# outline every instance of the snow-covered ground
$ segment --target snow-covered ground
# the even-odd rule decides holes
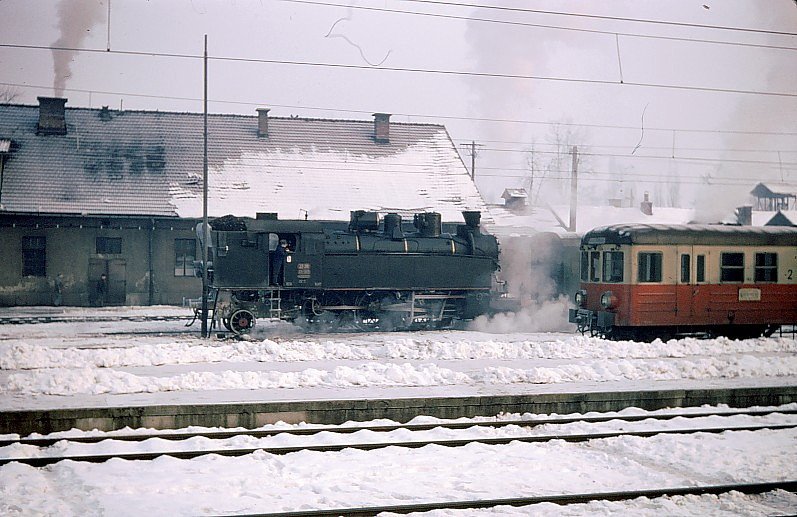
[[[392,447],[369,451],[346,449],[339,452],[296,452],[281,456],[258,451],[236,459],[212,455],[186,460],[163,457],[150,461],[113,460],[98,464],[64,461],[42,469],[15,463],[0,466],[0,512],[4,515],[139,515],[206,515],[285,511],[480,499],[490,499],[565,493],[604,492],[720,484],[766,482],[797,479],[797,430],[765,430],[761,431],[727,431],[721,434],[667,435],[597,439],[582,443],[551,442],[498,445],[473,444],[455,448],[431,446],[415,449]],[[68,444],[63,441],[41,451],[34,447],[15,445],[0,449],[0,457],[13,457],[55,454],[106,454],[135,451],[193,450],[211,447],[265,447],[494,436],[521,436],[531,434],[606,432],[619,429],[654,430],[797,422],[795,415],[774,414],[766,417],[731,416],[659,421],[549,424],[528,430],[523,428],[411,431],[339,433],[325,432],[310,436],[240,437],[223,440],[195,438],[180,442],[151,439],[136,444],[111,439],[115,433],[59,432],[59,436],[106,435],[110,439],[94,444]],[[754,515],[791,513],[797,505],[796,494],[778,491],[755,497],[732,493],[719,496],[668,497],[615,503],[601,502],[563,507],[548,504],[463,512],[434,512],[430,515],[588,515],[623,512],[638,515]],[[626,409],[616,415],[645,415],[644,410]],[[415,423],[438,422],[430,418],[416,418]],[[263,428],[291,428],[281,424]],[[796,403],[779,409],[797,409]],[[522,415],[531,421],[539,415]]]
[[[389,397],[625,390],[665,388],[796,385],[797,381],[797,340],[783,337],[737,341],[722,339],[643,343],[611,342],[567,332],[492,333],[477,331],[347,334],[302,334],[289,325],[264,325],[245,340],[200,339],[197,326],[187,329],[182,321],[74,322],[0,326],[0,410],[175,403]],[[279,456],[260,451],[240,458],[209,456],[188,460],[162,458],[149,462],[114,460],[99,464],[67,461],[39,469],[15,463],[0,467],[0,515],[40,515],[186,515],[280,511],[445,500],[485,498],[797,479],[797,433],[793,429],[643,438],[619,437],[572,444],[560,441],[501,445],[473,444],[463,448],[429,446],[419,449],[390,448],[371,451],[345,450],[334,453],[300,452]],[[550,505],[461,512],[436,512],[432,515],[588,515],[604,513],[688,515],[789,514],[797,505],[797,496],[781,491],[758,496],[728,495],[645,499],[622,503],[600,502],[564,507]],[[279,436],[257,440],[241,437],[223,441],[198,439],[178,444],[154,438],[137,445],[109,439],[93,446],[58,444],[43,450],[17,445],[0,450],[2,457],[73,453],[215,447],[278,446],[321,440],[324,444],[377,439],[363,434],[343,435],[324,433],[314,438]],[[555,425],[558,432],[643,429],[650,423],[608,423]],[[555,432],[548,426],[529,431],[519,428],[470,430],[494,437]],[[140,308],[103,309],[105,315],[138,315]],[[445,438],[450,431],[436,430],[414,435],[415,439]],[[771,416],[759,423],[791,422],[795,417]],[[655,423],[658,428],[675,428],[684,422]],[[180,315],[180,309],[159,308],[163,315]],[[377,437],[382,441],[403,436],[401,432]],[[749,424],[744,417],[731,417],[737,426]],[[709,418],[703,425],[716,426]]]

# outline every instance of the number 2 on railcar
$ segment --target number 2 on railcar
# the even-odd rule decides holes
[[[743,338],[772,335],[780,326],[797,324],[797,228],[717,225],[667,225],[625,224],[597,228],[587,233],[581,243],[581,286],[575,297],[576,308],[570,310],[569,319],[582,332],[614,339],[651,339],[693,335]]]

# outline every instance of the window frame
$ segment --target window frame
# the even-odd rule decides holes
[[[745,267],[744,252],[732,252],[729,251],[720,253],[720,272],[719,283],[744,283],[745,279]],[[731,257],[732,256],[741,256],[741,265],[731,264],[726,264],[726,257]],[[734,278],[727,278],[729,273],[733,273],[733,277],[737,277],[739,272],[742,277],[738,279]]]
[[[47,262],[46,253],[46,236],[23,236],[21,241],[22,259],[22,276],[46,277]]]
[[[695,280],[697,284],[706,282],[706,254],[697,254],[696,257],[696,275]]]
[[[680,284],[691,284],[691,253],[681,253],[680,256],[680,270],[679,272]]]
[[[602,278],[604,283],[622,283],[624,280],[624,252],[617,250],[609,250],[603,251],[602,260]],[[614,275],[617,271],[617,266],[619,262],[619,278]],[[611,269],[610,274],[607,274],[607,269]],[[619,261],[615,259],[619,255]]]
[[[196,271],[194,267],[194,263],[197,259],[197,238],[174,238],[174,269],[173,271],[174,277],[194,277]],[[192,249],[189,256],[188,251],[189,245],[187,244],[190,240],[192,244]],[[192,258],[189,262],[188,257]]]
[[[661,283],[663,280],[663,251],[642,251],[637,254],[637,267],[638,271],[637,280],[638,283]],[[657,275],[646,274],[644,279],[643,277],[643,272],[650,273],[657,273]],[[646,260],[643,268],[643,257],[645,258],[650,257],[650,259]],[[657,279],[647,278],[655,275]],[[652,266],[658,266],[657,269]],[[651,261],[655,258],[658,260]]]
[[[95,252],[99,255],[117,255],[122,253],[122,238],[120,237],[97,236],[95,239]]]
[[[778,283],[778,252],[756,252],[754,258],[754,283]],[[767,256],[774,257],[774,265],[769,265],[765,264],[759,265],[759,257],[766,258]],[[759,278],[759,273],[767,273],[769,272],[773,278]],[[762,276],[771,276],[766,274]]]

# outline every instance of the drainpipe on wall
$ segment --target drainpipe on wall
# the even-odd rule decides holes
[[[154,276],[153,257],[153,245],[155,224],[155,220],[152,218],[148,238],[148,259],[149,281],[149,306],[153,305],[154,297],[154,281],[153,274]]]

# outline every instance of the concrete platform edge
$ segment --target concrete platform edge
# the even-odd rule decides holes
[[[55,410],[15,410],[0,413],[0,434],[16,433],[24,436],[31,433],[48,433],[73,429],[109,431],[125,427],[138,428],[175,429],[189,426],[254,428],[274,422],[336,424],[348,421],[364,421],[381,418],[404,422],[421,415],[445,418],[492,416],[502,412],[511,413],[559,414],[616,411],[629,407],[653,410],[668,407],[688,407],[724,404],[732,407],[773,406],[797,402],[797,386],[706,389],[685,389],[634,391],[418,398],[295,401],[279,402],[202,404],[61,409]]]

